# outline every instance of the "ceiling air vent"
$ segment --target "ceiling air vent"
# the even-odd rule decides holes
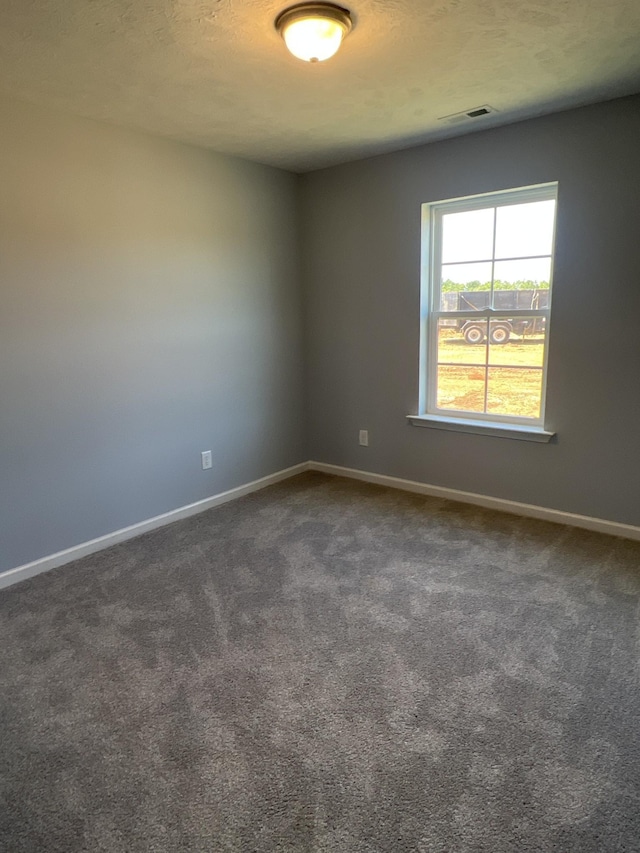
[[[438,118],[438,121],[450,124],[457,124],[474,120],[497,112],[497,110],[486,104],[465,111]]]

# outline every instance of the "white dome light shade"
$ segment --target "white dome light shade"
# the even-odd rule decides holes
[[[326,60],[335,54],[341,45],[344,32],[340,24],[336,22],[321,18],[308,18],[292,22],[284,31],[283,36],[288,49],[297,58],[310,62]]]
[[[299,5],[286,10],[279,15],[275,22],[277,30],[282,36],[290,52],[299,59],[310,62],[316,62],[326,60],[335,54],[339,48],[343,39],[351,29],[352,23],[348,10],[329,4],[310,3]]]

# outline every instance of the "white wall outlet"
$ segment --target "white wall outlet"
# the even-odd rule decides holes
[[[201,452],[202,470],[212,469],[212,452],[209,450]]]
[[[359,443],[361,446],[368,447],[369,441],[368,430],[359,430]]]

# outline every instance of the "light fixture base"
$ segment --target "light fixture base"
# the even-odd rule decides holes
[[[345,35],[349,33],[353,26],[351,16],[348,10],[332,3],[310,2],[295,5],[284,10],[276,17],[275,28],[281,35],[287,26],[299,20],[311,17],[319,17],[338,22],[344,29]]]

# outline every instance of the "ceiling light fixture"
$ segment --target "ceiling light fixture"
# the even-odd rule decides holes
[[[296,57],[308,62],[316,62],[326,60],[335,54],[346,36],[352,28],[352,21],[349,11],[341,7],[328,3],[303,3],[287,9],[280,13],[275,21],[275,27],[283,38],[288,49]]]

